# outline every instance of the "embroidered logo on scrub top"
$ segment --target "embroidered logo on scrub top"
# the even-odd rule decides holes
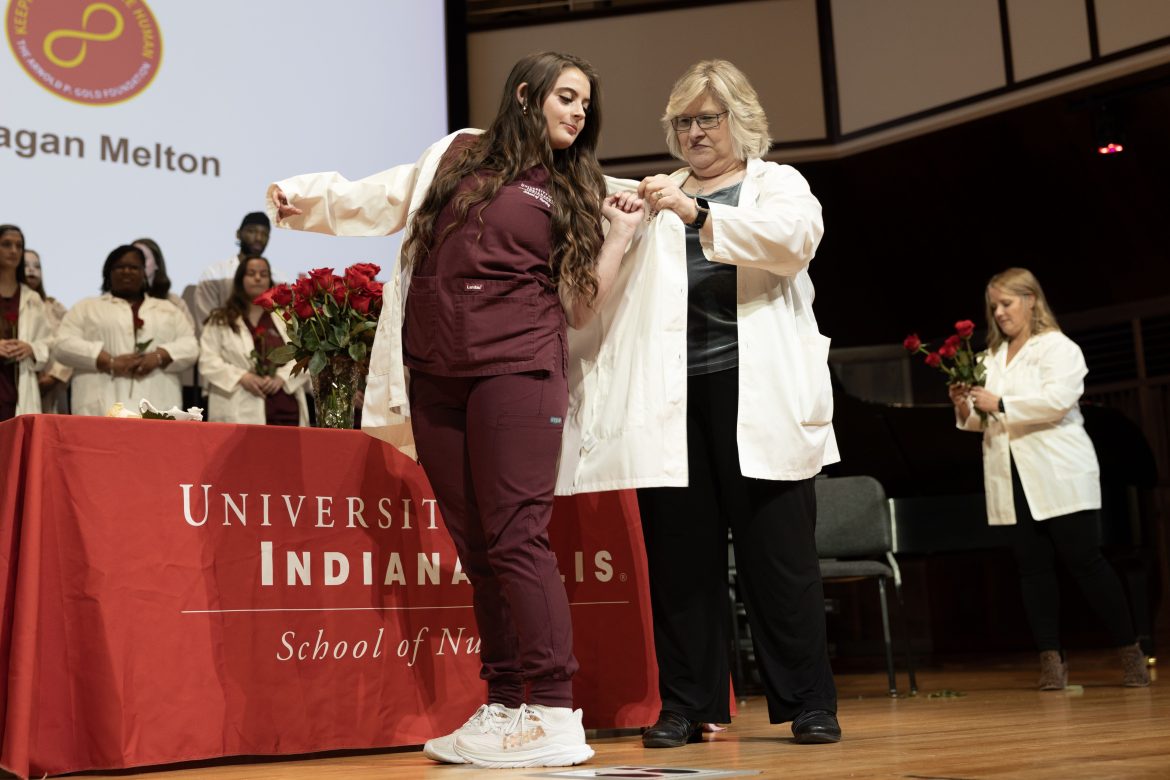
[[[551,197],[548,192],[541,188],[526,183],[520,182],[519,187],[521,192],[539,201],[546,207],[551,207]]]
[[[476,292],[484,290],[484,284],[481,282],[473,282],[467,281],[464,286],[465,292]]]

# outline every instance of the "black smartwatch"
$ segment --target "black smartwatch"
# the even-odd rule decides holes
[[[697,215],[694,221],[686,224],[687,227],[699,230],[703,227],[709,215],[709,205],[707,201],[700,197],[695,197],[698,208]]]

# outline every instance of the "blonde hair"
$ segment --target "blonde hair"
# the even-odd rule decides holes
[[[1016,296],[1031,296],[1034,301],[1031,319],[1031,334],[1036,335],[1048,331],[1061,331],[1037,278],[1027,268],[1011,267],[995,275],[989,280],[985,293],[986,314],[988,326],[988,349],[993,350],[1007,340],[995,319],[993,307],[990,300],[990,289],[994,287]]]
[[[670,153],[676,158],[685,160],[678,137],[671,123],[691,103],[705,94],[710,95],[729,113],[726,119],[732,139],[736,157],[741,160],[762,157],[770,147],[767,119],[756,92],[742,71],[726,60],[704,60],[693,65],[673,86],[664,114],[661,119]]]

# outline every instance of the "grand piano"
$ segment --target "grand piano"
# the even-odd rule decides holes
[[[841,462],[826,469],[828,476],[870,475],[882,483],[889,498],[895,554],[902,555],[930,555],[962,551],[1008,547],[1009,527],[987,525],[983,492],[980,435],[956,429],[950,404],[905,406],[864,401],[836,387],[834,425],[842,456]],[[1158,477],[1152,451],[1138,426],[1117,409],[1087,404],[1082,406],[1085,424],[1100,460],[1102,485],[1101,540],[1107,556],[1118,570],[1129,597],[1137,630],[1146,653],[1153,655],[1151,622],[1157,605],[1152,603],[1150,586],[1158,574],[1152,542],[1153,507],[1152,490]]]

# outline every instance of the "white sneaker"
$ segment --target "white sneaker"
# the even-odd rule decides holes
[[[563,708],[522,705],[510,721],[502,730],[476,732],[458,731],[454,744],[455,752],[465,760],[484,768],[505,768],[576,765],[594,756],[594,751],[586,743],[582,722],[582,711]]]
[[[429,740],[424,745],[423,752],[426,757],[439,762],[457,764],[468,763],[455,750],[454,745],[456,738],[461,735],[478,735],[488,733],[492,731],[499,732],[508,726],[519,710],[494,703],[489,705],[481,705],[465,724],[451,734]]]

